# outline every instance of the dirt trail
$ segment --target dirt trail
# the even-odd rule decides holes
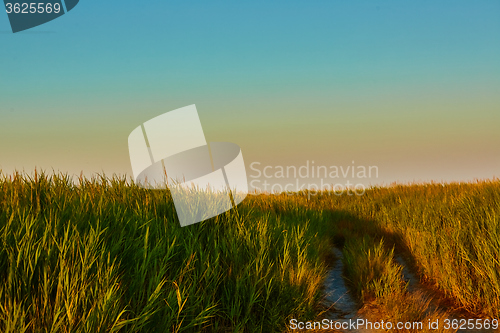
[[[351,321],[360,318],[357,314],[358,306],[354,298],[348,288],[343,277],[343,252],[338,248],[334,246],[332,250],[336,258],[335,263],[330,270],[324,283],[325,293],[325,305],[331,309],[327,314],[326,318],[342,323]],[[368,332],[364,330],[339,330],[339,332]]]
[[[337,258],[334,265],[331,269],[325,281],[325,294],[326,302],[332,306],[331,313],[335,315],[335,319],[346,319],[355,318],[358,308],[356,302],[346,285],[343,275],[343,265],[342,261],[343,257],[342,251],[334,246],[333,251],[336,258]]]
[[[450,312],[450,310],[438,304],[437,297],[430,288],[422,285],[417,277],[413,273],[409,268],[409,266],[403,256],[399,254],[395,256],[395,261],[403,267],[402,274],[403,274],[403,278],[408,284],[408,292],[418,292],[432,300],[429,306],[428,311],[435,311]],[[460,329],[455,332],[460,333],[468,333],[499,332],[499,330],[487,329],[464,329],[460,330]],[[472,317],[466,318],[456,313],[451,312],[450,319],[458,319],[456,320],[465,319],[476,319]]]
[[[330,309],[325,318],[341,322],[348,322],[363,317],[358,314],[358,306],[354,298],[346,285],[343,275],[343,252],[335,246],[332,250],[336,258],[335,264],[331,268],[324,283],[325,295],[324,305]],[[432,300],[426,311],[431,312],[439,311],[444,312],[450,312],[449,310],[442,307],[437,302],[437,298],[430,289],[422,285],[417,277],[411,271],[406,261],[403,256],[396,254],[395,261],[403,267],[402,273],[404,281],[408,282],[408,292],[413,293],[418,293]],[[500,331],[481,329],[483,330],[459,330],[455,332],[462,333],[500,332]],[[338,332],[368,332],[368,330],[338,330]],[[450,319],[460,319],[464,317],[452,313]],[[447,332],[453,332],[452,329]]]

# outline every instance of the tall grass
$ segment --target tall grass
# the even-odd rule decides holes
[[[338,227],[337,233],[348,235],[347,238],[357,238],[358,251],[362,251],[360,240],[363,235],[370,235],[376,239],[384,238],[387,244],[394,244],[398,251],[407,255],[423,281],[431,284],[453,302],[455,308],[477,315],[498,318],[500,314],[500,180],[473,183],[453,184],[430,184],[399,186],[370,189],[362,196],[347,196],[339,197],[329,194],[316,197],[315,200],[322,209],[329,209],[334,212],[333,219]],[[375,241],[371,248],[375,250]]]
[[[169,192],[141,189],[123,179],[101,177],[90,180],[81,178],[79,185],[73,185],[69,178],[61,175],[48,176],[36,173],[33,177],[18,174],[0,179],[0,332],[175,332],[198,331],[265,332],[282,331],[290,318],[310,318],[317,313],[322,279],[325,273],[321,258],[328,250],[328,233],[326,227],[313,221],[323,220],[321,212],[289,204],[280,205],[286,215],[255,208],[270,203],[264,198],[255,198],[252,204],[244,205],[210,220],[184,228],[180,227]]]
[[[392,297],[404,289],[402,285],[401,275],[402,267],[394,264],[393,257],[394,249],[388,250],[385,249],[383,239],[374,245],[372,240],[366,234],[363,238],[359,239],[355,236],[347,241],[344,248],[344,258],[346,274],[350,278],[356,294],[360,295],[362,300],[366,301],[373,298],[381,298],[387,296]]]
[[[467,184],[429,184],[372,188],[362,196],[338,196],[331,192],[250,196],[235,209],[201,223],[181,228],[169,191],[142,189],[121,178],[82,178],[76,186],[64,175],[49,176],[36,173],[32,176],[17,174],[0,177],[0,332],[277,332],[285,330],[290,319],[312,320],[321,312],[321,288],[332,243],[343,248],[347,278],[360,301],[384,307],[385,315],[392,318],[426,318],[429,301],[418,295],[409,295],[401,276],[401,268],[394,260],[395,253],[405,254],[422,280],[431,284],[451,301],[453,305],[475,316],[500,317],[500,181],[490,181]]]

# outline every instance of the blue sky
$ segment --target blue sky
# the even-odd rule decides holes
[[[126,136],[139,124],[162,113],[196,103],[208,141],[229,141],[240,144],[247,165],[254,161],[267,165],[302,165],[309,159],[323,165],[350,165],[353,159],[358,164],[379,166],[381,178],[369,181],[375,183],[441,180],[469,180],[500,175],[500,12],[499,1],[357,1],[232,1],[152,1],[139,3],[125,0],[112,2],[82,1],[69,13],[53,21],[25,32],[12,35],[6,14],[0,16],[0,120],[0,168],[8,173],[15,169],[31,171],[35,166],[72,173],[130,173]]]

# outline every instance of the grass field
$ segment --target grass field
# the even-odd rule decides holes
[[[448,315],[428,309],[428,300],[408,291],[401,275],[401,266],[393,259],[396,253],[406,256],[420,279],[436,292],[451,311],[460,310],[471,318],[499,318],[500,312],[500,182],[496,180],[467,184],[431,184],[372,188],[362,196],[337,196],[330,192],[250,196],[234,210],[198,224],[180,228],[169,192],[142,189],[122,179],[83,179],[75,186],[66,176],[16,175],[0,177],[0,332],[285,332],[290,319],[311,320],[322,316],[322,283],[332,259],[331,246],[339,246],[344,252],[345,274],[364,314],[395,320],[420,320]]]

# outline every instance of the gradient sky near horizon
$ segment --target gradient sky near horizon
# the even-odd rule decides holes
[[[51,22],[27,31],[13,34],[6,14],[0,13],[0,167],[6,175],[17,169],[32,172],[34,168],[89,175],[96,173],[132,175],[126,140],[131,131],[142,123],[162,113],[195,103],[208,141],[236,142],[242,149],[249,180],[257,173],[248,167],[258,161],[261,166],[301,166],[310,163],[329,166],[378,166],[379,178],[358,180],[366,185],[421,181],[464,181],[500,177],[500,1],[248,1],[82,1],[69,13]],[[271,178],[270,182],[287,183],[291,180]],[[336,178],[325,182],[338,183]],[[318,182],[306,179],[300,182]]]

